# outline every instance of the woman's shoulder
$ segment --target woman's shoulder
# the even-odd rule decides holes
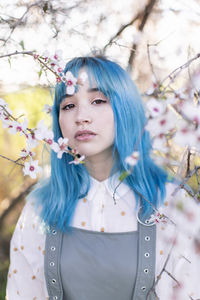
[[[41,219],[40,216],[40,209],[36,207],[34,198],[29,198],[25,203],[24,208],[23,208],[17,223],[15,229],[12,239],[12,242],[21,243],[19,244],[25,243],[28,245],[29,241],[35,240],[38,241],[40,240],[43,245],[43,241],[46,233],[47,228],[44,223]]]

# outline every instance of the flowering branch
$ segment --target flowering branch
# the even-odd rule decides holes
[[[161,94],[161,96],[164,95],[164,94],[167,89],[176,78],[182,71],[183,70],[189,67],[192,62],[200,58],[200,53],[198,53],[198,54],[179,67],[174,70],[167,76],[161,81],[160,85],[163,86],[164,82],[167,80],[169,80],[169,83],[166,85]]]
[[[0,58],[10,57],[16,55],[29,55],[33,56],[34,55],[34,51],[16,51],[8,54],[2,55],[0,55]]]

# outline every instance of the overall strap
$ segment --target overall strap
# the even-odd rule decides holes
[[[149,224],[147,219],[144,223],[138,220],[138,259],[137,272],[135,286],[132,300],[156,300],[156,297],[154,293],[151,289],[153,286],[155,279],[155,274],[156,252],[156,224]]]
[[[149,293],[154,283],[155,277],[155,263],[156,255],[155,257],[156,239],[156,225],[152,225],[138,222],[138,259],[137,272],[135,286],[132,300],[156,300],[156,297],[153,293]],[[59,231],[54,230],[56,229],[52,229],[46,234],[45,253],[44,264],[44,268],[46,283],[49,296],[49,300],[63,300],[63,292],[60,273],[60,256],[63,234]]]
[[[63,234],[59,231],[58,231],[53,228],[47,232],[46,237],[45,248],[44,269],[45,276],[47,288],[49,296],[49,300],[62,300],[63,298],[63,293],[61,280],[60,271],[60,253],[62,244],[62,240]]]

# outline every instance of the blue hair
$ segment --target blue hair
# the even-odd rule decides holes
[[[153,210],[149,202],[156,207],[164,201],[165,195],[165,184],[167,180],[167,173],[153,162],[150,156],[151,144],[149,133],[145,129],[146,119],[141,98],[135,86],[128,73],[124,70],[116,63],[105,58],[106,57],[78,57],[73,59],[67,63],[64,72],[71,71],[76,78],[81,68],[84,68],[88,74],[90,80],[94,79],[98,88],[105,96],[109,98],[112,106],[114,116],[115,128],[115,136],[113,150],[114,165],[111,174],[117,170],[123,172],[128,167],[124,159],[134,151],[138,151],[140,155],[139,160],[132,173],[124,179],[124,183],[126,184],[134,191],[137,203],[141,204],[143,216],[149,215]],[[77,165],[68,163],[73,159],[70,154],[64,153],[61,159],[57,159],[57,154],[51,150],[51,177],[39,187],[34,190],[32,194],[36,200],[36,204],[41,206],[41,217],[47,225],[55,226],[64,232],[67,229],[72,219],[76,205],[79,199],[86,196],[90,187],[90,179],[89,174],[85,166],[81,164]],[[56,85],[54,103],[52,112],[53,116],[53,129],[55,141],[57,141],[62,135],[59,124],[59,106],[66,92],[65,84],[63,82]]]

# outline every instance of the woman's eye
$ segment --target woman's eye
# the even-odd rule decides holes
[[[91,103],[97,104],[106,103],[108,101],[100,99],[96,99]]]
[[[62,108],[62,110],[69,110],[74,107],[74,104],[66,104],[68,105],[64,105]]]

